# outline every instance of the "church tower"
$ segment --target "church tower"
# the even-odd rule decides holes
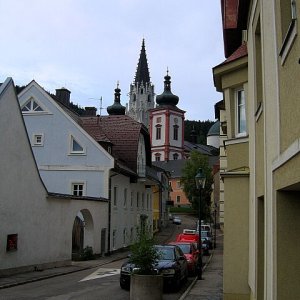
[[[184,159],[184,116],[185,112],[177,107],[180,98],[171,92],[171,77],[169,76],[167,70],[167,74],[164,78],[164,92],[156,97],[156,108],[150,109],[150,126],[151,148],[151,153],[152,161],[167,161],[171,160]]]
[[[144,124],[149,129],[149,109],[154,108],[154,85],[151,83],[145,47],[145,42],[143,38],[142,46],[139,59],[134,81],[130,86],[129,99],[129,105],[127,105],[127,110],[126,114],[128,115],[137,121]]]

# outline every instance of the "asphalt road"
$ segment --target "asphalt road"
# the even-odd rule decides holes
[[[107,300],[129,300],[129,292],[120,288],[119,283],[119,273],[123,260],[114,262],[104,265],[104,266],[78,272],[40,281],[30,283],[0,290],[0,300],[32,300],[37,299],[41,300],[45,299],[50,300],[102,300],[100,299]],[[177,234],[182,232],[183,228],[193,228],[195,225],[195,219],[186,216],[182,216],[182,225],[169,225],[174,227],[174,233],[170,239],[170,240],[174,240]],[[179,299],[194,278],[190,277],[179,292],[164,291],[163,298],[164,300]]]

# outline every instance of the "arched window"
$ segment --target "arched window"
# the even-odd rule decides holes
[[[177,154],[179,153],[174,153],[173,156],[173,160],[178,160],[179,155]]]
[[[156,153],[155,156],[155,161],[160,161],[161,159],[161,154],[160,153]]]
[[[156,140],[160,140],[161,138],[161,125],[156,125]]]

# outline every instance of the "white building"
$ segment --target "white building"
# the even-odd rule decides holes
[[[0,216],[1,220],[0,233],[0,275],[7,274],[24,270],[31,270],[62,265],[70,263],[73,244],[72,230],[78,214],[82,215],[85,221],[83,230],[84,234],[83,247],[91,245],[96,253],[104,252],[106,245],[101,242],[101,234],[107,227],[108,201],[102,198],[66,195],[55,193],[49,193],[42,181],[31,148],[32,135],[28,137],[16,95],[12,79],[7,79],[0,87],[0,140],[1,146],[0,155],[1,159],[0,178]],[[48,143],[48,135],[44,135],[44,143]],[[38,110],[38,106],[33,106]]]

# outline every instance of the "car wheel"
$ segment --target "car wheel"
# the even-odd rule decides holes
[[[130,286],[121,282],[120,283],[120,287],[125,290],[130,290]]]

